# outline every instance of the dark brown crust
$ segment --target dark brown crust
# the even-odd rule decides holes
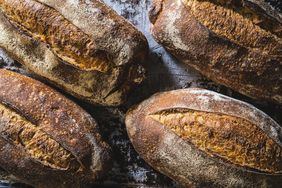
[[[224,160],[237,166],[241,166],[251,170],[270,173],[274,174],[282,172],[282,147],[270,138],[256,125],[245,119],[220,113],[206,112],[180,108],[173,108],[168,110],[164,110],[150,115],[152,118],[171,130],[182,139],[198,148],[198,149],[211,156],[216,156],[223,160]]]
[[[0,104],[0,116],[1,122],[0,131],[3,139],[16,147],[19,147],[25,150],[27,154],[36,161],[43,164],[44,166],[48,166],[55,169],[59,169],[66,170],[70,168],[74,168],[79,169],[81,165],[79,163],[71,153],[63,147],[56,141],[43,131],[39,127],[28,120],[19,113],[15,111],[6,105]],[[74,162],[76,164],[70,164]]]
[[[95,43],[88,35],[84,33],[52,8],[44,5],[33,0],[27,0],[23,1],[19,0],[0,0],[1,9],[9,19],[11,22],[37,40],[47,43],[55,54],[66,62],[74,66],[83,70],[89,70],[87,71],[95,70],[103,72],[107,72],[112,67],[111,62],[107,58],[105,53],[101,51],[99,52]]]
[[[280,37],[281,39],[282,35],[282,15],[280,15],[271,9],[270,5],[269,5],[263,1],[259,0],[253,0],[249,1],[243,0],[209,0],[209,1],[218,5],[221,5],[227,8],[227,9],[234,10],[239,13],[244,17],[249,19],[254,23],[259,26],[263,29],[272,33]]]
[[[73,0],[63,0],[59,1],[53,0],[37,0],[37,1],[49,6],[56,10],[67,19],[71,21],[75,25],[92,38],[96,42],[97,48],[105,50],[113,59],[114,66],[119,66],[138,62],[139,64],[146,57],[148,50],[148,44],[146,39],[144,35],[139,31],[130,23],[124,18],[120,16],[108,6],[103,3],[99,0],[93,0],[89,1],[83,0],[76,1],[79,3],[73,3]]]
[[[29,183],[42,187],[48,187],[56,185],[64,187],[68,185],[74,184],[73,187],[82,183],[95,181],[98,177],[104,173],[107,168],[109,162],[108,145],[102,141],[98,132],[95,122],[91,116],[78,106],[54,90],[43,84],[30,78],[5,70],[0,70],[0,102],[8,107],[13,109],[19,114],[37,126],[46,134],[61,145],[64,149],[68,151],[74,156],[76,161],[80,164],[79,171],[75,168],[71,167],[67,169],[57,169],[42,165],[28,155],[24,149],[16,146],[12,143],[7,141],[2,135],[0,141],[1,148],[0,157],[0,166],[9,172]]]
[[[208,12],[199,15],[195,15],[189,8],[189,6],[184,5],[183,1],[162,0],[162,10],[158,15],[158,17],[153,19],[153,23],[152,32],[157,41],[162,44],[174,55],[181,61],[193,67],[209,78],[219,83],[231,88],[255,99],[271,101],[278,103],[282,103],[282,63],[282,58],[281,54],[282,46],[281,38],[254,25],[240,26],[240,23],[251,23],[247,20],[242,20],[234,26],[234,30],[231,29],[233,22],[222,22],[223,19],[214,17],[216,11],[212,11],[202,8]],[[227,38],[228,34],[225,35],[224,31],[232,33],[233,38]],[[196,18],[206,19],[206,22],[201,22]],[[215,28],[224,28],[221,30],[209,30]],[[234,19],[225,15],[227,20]],[[187,3],[196,0],[188,0]],[[161,1],[155,1],[157,4]],[[254,26],[254,30],[250,29]],[[239,40],[235,40],[236,36]],[[252,43],[249,41],[257,41]]]
[[[148,51],[148,45],[146,39],[142,33],[111,9],[99,1],[88,1],[80,0],[77,6],[69,0],[58,1],[43,0],[37,1],[43,4],[47,7],[51,7],[58,13],[71,23],[80,31],[94,41],[96,50],[105,52],[107,57],[111,57],[113,65],[106,74],[98,71],[89,71],[71,66],[68,62],[64,63],[54,54],[52,49],[50,50],[46,44],[28,36],[17,28],[12,25],[7,20],[2,12],[0,14],[0,46],[10,55],[31,71],[56,85],[74,96],[96,105],[113,106],[117,106],[123,104],[126,100],[129,93],[135,86],[140,84],[144,79],[144,69],[139,63],[143,61]]]
[[[149,18],[152,24],[154,24],[157,19],[159,15],[162,11],[163,5],[163,0],[156,0],[154,1],[153,1],[149,11]]]
[[[186,140],[178,136],[170,129],[152,118],[151,115],[164,110],[177,109],[186,109],[212,113],[218,113],[245,119],[251,122],[259,128],[281,148],[282,131],[279,125],[267,115],[250,105],[240,101],[206,90],[193,88],[160,93],[155,95],[129,111],[126,117],[126,125],[129,137],[140,156],[148,162],[152,167],[182,184],[186,187],[262,187],[260,186],[275,187],[281,183],[281,171],[277,174],[265,173],[258,173],[257,171],[242,167],[223,160],[215,155],[210,155],[200,150]]]

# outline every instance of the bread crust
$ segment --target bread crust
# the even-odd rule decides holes
[[[276,151],[281,151],[282,144],[281,127],[267,115],[254,107],[248,104],[214,92],[202,89],[192,88],[160,93],[156,94],[130,110],[126,116],[126,126],[129,137],[132,142],[135,149],[145,161],[149,163],[152,167],[180,183],[185,187],[277,187],[281,181],[281,172],[271,173],[263,172],[230,162],[222,159],[221,155],[216,153],[210,154],[209,152],[199,148],[189,140],[189,136],[185,137],[180,136],[167,126],[151,116],[164,110],[173,110],[178,109],[209,113],[210,114],[222,114],[247,120],[251,122],[273,141],[277,144],[278,148]],[[220,127],[215,127],[214,131],[218,130],[222,131]],[[276,159],[281,163],[281,157]],[[180,128],[180,124],[175,127],[176,129]],[[210,122],[203,122],[203,125],[207,124]],[[206,140],[207,144],[210,141]],[[224,143],[217,143],[220,145]]]
[[[0,69],[0,109],[1,113],[0,118],[0,143],[1,147],[0,158],[0,166],[7,171],[27,183],[39,187],[78,187],[86,183],[90,183],[95,181],[106,172],[110,165],[109,147],[106,143],[102,141],[94,119],[80,107],[57,92],[45,85],[35,80],[7,70]],[[52,159],[52,156],[59,157],[57,161]]]
[[[2,12],[0,16],[1,37],[0,46],[4,49],[14,58],[30,70],[36,74],[51,82],[71,94],[79,98],[96,105],[113,106],[117,106],[123,104],[126,100],[128,94],[133,88],[141,83],[145,77],[145,73],[144,69],[140,64],[144,59],[148,51],[148,45],[146,39],[141,32],[140,32],[123,18],[119,16],[110,8],[99,1],[87,1],[80,0],[76,6],[71,0],[59,1],[37,1],[31,0],[17,1],[4,1],[0,3]],[[21,24],[22,19],[27,19],[34,23],[30,29],[26,29]],[[43,13],[49,14],[58,20],[58,22],[51,22]],[[15,2],[17,5],[17,14],[12,14],[11,7]],[[77,59],[82,58],[86,58],[79,64],[68,59]],[[66,22],[69,27],[56,27],[59,21],[63,24]],[[101,54],[108,59],[106,62],[98,60]],[[38,15],[35,14],[37,5],[41,7]],[[92,63],[85,60],[92,58],[98,63]],[[20,13],[25,15],[21,18],[15,18]],[[66,49],[72,46],[79,51]],[[88,65],[92,66],[91,70],[87,69]],[[94,45],[86,45],[90,41]],[[76,35],[72,38],[71,31]],[[22,4],[27,5],[21,9]],[[16,19],[20,22],[15,24]],[[79,35],[81,33],[81,37],[74,37]],[[63,36],[58,37],[59,33]],[[65,59],[61,56],[68,57]],[[46,27],[50,34],[46,31]],[[35,21],[35,18],[40,20]]]
[[[255,18],[246,18],[244,14],[227,7],[213,3],[223,1],[181,0],[176,1],[168,0],[155,0],[151,10],[159,10],[150,12],[150,19],[153,24],[151,29],[156,40],[160,43],[180,61],[191,66],[210,79],[233,89],[243,94],[256,99],[270,101],[280,104],[282,103],[282,84],[281,80],[282,76],[282,58],[281,53],[282,49],[281,28],[282,28],[281,15],[268,7],[259,1],[247,1],[242,5],[241,9],[247,9],[251,11],[257,10],[257,14],[252,12],[254,16],[257,16],[263,20],[255,23]],[[275,29],[269,27],[269,31],[264,28],[267,24],[271,25],[276,25],[278,29],[274,32]],[[266,23],[266,25],[260,26],[260,22]]]

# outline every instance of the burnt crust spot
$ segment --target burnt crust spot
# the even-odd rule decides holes
[[[261,129],[251,122],[245,119],[228,115],[216,113],[198,111],[187,109],[172,109],[168,110],[165,110],[149,115],[153,119],[159,122],[183,139],[194,145],[200,150],[212,156],[216,156],[233,164],[255,170],[260,172],[273,173],[281,173],[282,169],[282,148],[273,140],[264,133]]]

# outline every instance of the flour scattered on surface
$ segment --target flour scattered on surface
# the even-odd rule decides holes
[[[167,19],[169,19],[171,20],[167,25],[165,28],[166,31],[164,32],[168,33],[168,36],[173,43],[175,47],[180,49],[184,51],[189,51],[189,47],[185,44],[183,42],[181,38],[180,37],[180,33],[178,29],[177,29],[175,25],[179,20],[181,17],[181,12],[179,12],[171,11],[167,13]],[[180,7],[179,3],[176,3],[178,7],[179,5]]]
[[[129,166],[128,171],[129,169],[129,174],[128,172],[129,177],[133,178],[135,180],[133,181],[140,182],[146,182],[147,180],[147,174],[149,171],[147,169],[140,167],[139,168],[136,164],[132,166]]]

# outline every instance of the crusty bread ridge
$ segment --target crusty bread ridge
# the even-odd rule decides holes
[[[129,137],[132,142],[134,147],[141,157],[155,169],[170,177],[181,184],[185,187],[276,187],[281,183],[282,157],[281,127],[267,115],[253,106],[248,104],[214,92],[202,89],[192,88],[159,93],[157,94],[128,111],[126,118],[126,125]]]
[[[240,5],[241,1],[227,1],[205,0],[187,0],[183,1],[179,0],[175,1],[171,0],[155,0],[150,11],[150,17],[152,24],[152,32],[157,41],[162,44],[180,61],[189,65],[196,69],[204,75],[216,82],[222,84],[250,97],[264,101],[266,100],[282,104],[282,45],[281,30],[282,26],[281,17],[281,13],[268,8],[263,9],[263,3],[257,3],[261,1],[243,1],[249,3],[244,3]],[[271,17],[276,15],[278,17]]]
[[[1,17],[1,34],[0,46],[4,49],[14,58],[34,73],[44,78],[75,96],[96,105],[115,106],[124,103],[130,90],[143,81],[144,77],[144,69],[139,63],[143,61],[147,53],[148,47],[146,39],[138,30],[123,18],[119,16],[111,9],[99,1],[75,1],[78,5],[71,1],[38,1],[30,0],[20,1],[17,0],[13,1],[0,1]],[[89,60],[94,59],[92,64]],[[29,20],[25,22],[22,19]]]
[[[1,148],[0,157],[0,167],[27,183],[39,187],[78,187],[88,183],[94,182],[106,172],[110,166],[109,146],[101,139],[95,120],[79,106],[44,84],[20,74],[5,70],[0,69],[0,143]]]

